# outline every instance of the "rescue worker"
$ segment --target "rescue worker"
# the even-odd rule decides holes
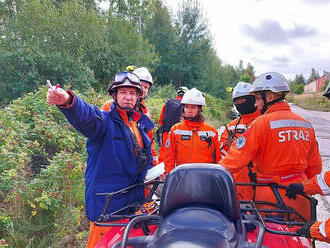
[[[180,122],[181,120],[182,109],[181,100],[183,96],[188,90],[188,88],[184,86],[178,88],[177,93],[176,99],[168,99],[162,109],[158,123],[159,123],[160,127],[157,131],[157,141],[160,147],[159,148],[159,156],[158,160],[159,162],[163,162],[165,157],[165,145],[166,141],[168,138],[168,134],[173,125]]]
[[[94,222],[96,221],[102,212],[106,201],[106,194],[101,193],[110,193],[127,187],[134,184],[143,183],[147,169],[152,167],[151,143],[141,123],[153,125],[148,117],[136,111],[136,107],[141,89],[139,79],[133,72],[121,72],[114,76],[108,91],[114,100],[114,106],[109,112],[101,111],[96,107],[88,104],[69,90],[66,91],[60,88],[50,88],[47,94],[47,100],[49,104],[55,104],[66,117],[72,126],[88,138],[86,145],[88,153],[87,166],[85,174],[85,205],[88,219],[90,222],[90,234],[87,246],[89,248],[93,247],[111,227],[102,227],[96,226]],[[140,186],[128,191],[124,194],[113,198],[109,210],[110,213],[134,202],[144,203],[144,187]],[[143,122],[139,123],[142,118]]]
[[[150,118],[151,118],[150,112],[148,110],[147,105],[145,99],[147,96],[150,89],[153,85],[153,80],[152,76],[147,68],[143,67],[141,67],[134,70],[134,72],[140,79],[141,86],[142,90],[142,94],[139,100],[139,109],[137,109],[146,115]]]
[[[233,174],[239,171],[252,161],[257,173],[256,178],[257,182],[262,183],[276,183],[284,185],[288,185],[291,183],[300,182],[313,177],[321,172],[322,168],[322,161],[319,152],[314,130],[310,122],[298,115],[292,112],[289,105],[285,100],[286,95],[290,90],[287,80],[281,74],[273,72],[269,72],[261,75],[253,82],[250,92],[256,97],[256,107],[263,115],[257,118],[241,137],[234,141],[226,156],[219,163],[225,167]],[[309,220],[310,214],[306,206],[306,200],[301,198],[294,201],[283,197],[286,204],[296,209],[300,212]],[[269,187],[256,187],[256,200],[275,202],[275,198]],[[284,196],[285,192],[279,192]]]
[[[300,193],[313,194],[318,194],[326,196],[330,196],[330,171],[327,171],[324,175],[320,174],[316,176],[312,179],[304,182],[305,183],[298,183],[290,184],[287,190],[286,195],[291,199],[296,199],[296,194]],[[315,238],[321,241],[325,242],[330,243],[330,218],[324,221],[310,221],[305,224],[301,229],[297,231],[299,234],[304,236],[308,238]]]
[[[226,126],[224,131],[221,136],[220,140],[221,156],[225,157],[233,141],[239,137],[243,134],[247,127],[249,127],[254,119],[260,115],[260,113],[255,106],[255,96],[251,95],[249,92],[251,88],[251,83],[240,82],[234,87],[232,97],[233,103],[240,114],[240,116],[232,121]]]
[[[179,123],[174,125],[170,131],[168,140],[166,142],[165,173],[167,174],[177,166],[187,163],[216,163],[220,158],[218,134],[215,128],[205,123],[202,113],[202,108],[205,104],[205,98],[201,92],[195,88],[193,88],[185,93],[181,101],[183,106],[182,111],[184,119]]]
[[[232,142],[242,135],[246,129],[251,125],[252,121],[256,119],[260,114],[260,113],[255,106],[255,97],[249,93],[252,84],[244,82],[238,82],[233,90],[232,97],[233,103],[240,114],[240,116],[232,121],[226,126],[224,131],[221,136],[220,141],[220,150],[222,158],[226,156],[227,152],[232,144]],[[245,166],[243,169],[233,175],[235,182],[250,182],[248,166]],[[245,186],[243,187],[237,186],[237,193],[239,198],[246,200],[251,200],[253,195],[252,187],[251,189]],[[249,173],[253,173],[252,171]]]
[[[318,194],[326,196],[330,196],[330,171],[327,171],[324,175],[320,174],[314,177],[310,180],[306,181],[303,183],[294,183],[289,185],[286,192],[286,196],[290,199],[296,199],[296,194],[300,194],[304,192],[305,193],[311,195]],[[305,224],[300,230],[297,230],[298,233],[308,238],[315,238],[321,241],[325,242],[330,243],[330,218],[326,219],[328,220],[322,221],[310,221]],[[330,99],[330,83],[329,83],[323,95],[329,99]]]
[[[136,66],[128,66],[127,68],[126,66],[126,71],[131,71],[139,77],[141,86],[142,92],[137,105],[137,110],[146,115],[147,115],[150,120],[151,120],[151,116],[146,103],[145,98],[146,98],[150,88],[153,86],[153,80],[151,75],[148,69],[144,67],[137,68]],[[151,149],[152,149],[153,161],[153,165],[156,165],[158,162],[158,158],[157,153],[154,147],[154,142],[152,142]],[[109,100],[105,104],[101,106],[101,110],[109,111],[113,102],[113,101]],[[149,129],[145,131],[147,132],[149,138],[153,141],[153,129]]]

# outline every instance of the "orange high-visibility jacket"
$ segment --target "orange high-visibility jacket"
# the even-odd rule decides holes
[[[222,134],[220,140],[220,146],[221,156],[224,158],[227,153],[231,145],[235,138],[231,139],[229,132],[233,132],[234,133],[236,138],[240,137],[244,132],[246,128],[250,126],[253,120],[255,120],[259,115],[260,117],[260,111],[256,111],[253,113],[243,115],[240,117],[235,119],[228,124]]]
[[[226,127],[221,136],[220,141],[220,151],[222,158],[226,156],[227,152],[232,144],[232,142],[241,136],[244,132],[259,115],[260,117],[260,111],[255,111],[254,113],[246,114],[230,122]],[[236,187],[238,198],[244,200],[251,200],[253,196],[253,189],[250,187],[242,187],[238,185]],[[246,164],[243,169],[233,175],[235,182],[251,182],[248,174],[248,168]],[[228,134],[232,132],[232,136]]]
[[[304,187],[304,192],[308,194],[318,194],[328,196],[330,195],[330,171],[327,171],[324,175],[320,174],[319,174],[311,179],[303,183]],[[330,218],[326,220],[321,222],[315,222],[310,229],[310,233],[312,237],[316,238],[322,241],[330,243]]]
[[[219,144],[218,135],[217,130],[213,127],[203,122],[195,122],[187,120],[182,120],[181,122],[174,125],[170,131],[168,140],[166,142],[165,171],[168,173],[178,165],[186,163],[215,163],[220,159]]]
[[[250,128],[246,130],[244,134],[233,143],[225,158],[219,162],[234,174],[245,166],[252,160],[255,167],[259,175],[258,182],[275,182],[280,183],[290,181],[294,181],[301,182],[303,179],[310,178],[320,173],[322,168],[322,162],[317,143],[314,130],[310,122],[298,115],[292,112],[287,102],[280,102],[270,106],[268,110],[254,121]]]
[[[153,159],[153,165],[156,165],[158,162],[158,158],[156,150],[154,147],[154,142],[153,140],[151,144],[151,148]],[[102,105],[100,109],[106,111],[110,111],[112,105],[114,101],[115,100],[110,100],[108,101]],[[145,101],[143,100],[142,99],[141,105],[143,105],[143,108],[141,108],[143,113],[143,114],[147,115],[149,119],[151,119],[150,114],[150,112],[149,112]],[[147,135],[151,141],[153,138],[153,130],[149,130],[147,133]]]
[[[236,173],[252,161],[257,174],[257,181],[260,183],[276,183],[286,185],[293,183],[299,183],[320,173],[322,169],[322,161],[319,152],[314,130],[310,122],[298,115],[292,112],[287,102],[279,102],[269,107],[265,114],[257,118],[241,137],[234,141],[226,156],[219,163],[224,166],[232,173]],[[309,202],[301,196],[294,200],[289,200],[285,195],[285,190],[278,190],[285,204],[296,209],[300,213],[308,220],[310,220],[310,212],[308,206]],[[277,202],[270,188],[266,187],[256,187],[256,200],[271,202]]]

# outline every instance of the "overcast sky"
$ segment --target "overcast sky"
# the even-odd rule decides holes
[[[330,72],[330,0],[200,0],[213,40],[213,45],[222,61],[229,64],[237,66],[241,58],[245,67],[247,62],[253,63],[257,75],[269,71],[274,71],[282,73],[290,79],[294,79],[294,74],[303,74],[305,78],[309,77],[312,66],[322,75],[324,70]],[[178,5],[178,0],[164,0],[169,8],[175,13]]]

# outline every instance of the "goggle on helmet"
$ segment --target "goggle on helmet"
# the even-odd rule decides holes
[[[111,84],[109,88],[108,89],[109,94],[110,94],[114,93],[115,89],[117,89],[121,87],[133,87],[137,89],[140,94],[142,91],[140,83],[140,80],[138,76],[132,72],[128,71],[122,71],[124,72],[117,73],[113,78],[111,81]]]

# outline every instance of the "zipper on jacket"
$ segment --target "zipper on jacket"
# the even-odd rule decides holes
[[[190,160],[191,163],[192,161],[193,148],[194,142],[193,143],[194,138],[193,140],[194,134],[195,131],[197,135],[198,129],[198,127],[196,132],[196,130],[192,130],[192,134],[191,145]]]

